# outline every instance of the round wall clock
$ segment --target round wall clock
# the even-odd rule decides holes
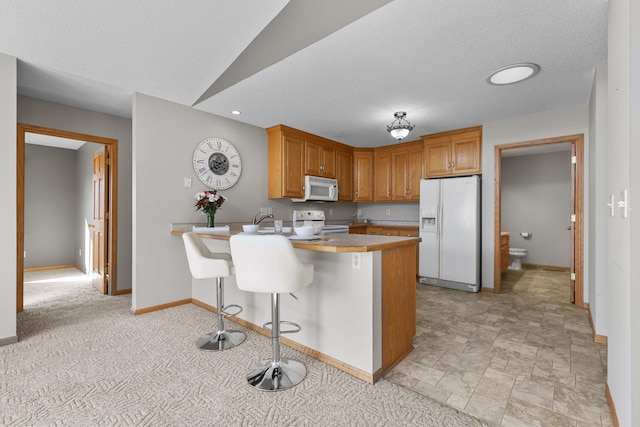
[[[193,165],[195,173],[202,183],[211,188],[219,190],[227,189],[234,185],[240,177],[242,168],[240,156],[236,148],[229,142],[224,139],[215,137],[211,137],[200,142],[194,151],[193,158]]]

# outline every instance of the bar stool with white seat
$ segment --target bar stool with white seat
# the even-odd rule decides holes
[[[292,322],[280,321],[279,293],[292,293],[302,289],[311,283],[313,279],[314,265],[300,262],[289,239],[282,235],[263,235],[237,234],[230,238],[231,252],[235,268],[235,275],[238,288],[245,291],[271,294],[271,322],[264,323],[263,328],[269,329],[269,324],[272,334],[272,359],[255,362],[246,377],[249,384],[261,390],[275,391],[288,389],[302,382],[306,374],[306,369],[302,363],[291,359],[280,357],[280,334],[300,332],[300,326]],[[287,324],[295,329],[281,330],[280,324]]]
[[[244,342],[246,337],[244,333],[239,331],[225,330],[223,319],[225,315],[238,315],[243,308],[235,304],[224,306],[224,277],[228,277],[234,274],[234,268],[231,256],[227,253],[218,253],[210,251],[200,237],[192,232],[183,233],[183,238],[189,266],[192,276],[197,279],[216,278],[218,330],[202,337],[195,343],[200,349],[221,351],[232,348]],[[240,309],[232,313],[225,311],[229,308]]]

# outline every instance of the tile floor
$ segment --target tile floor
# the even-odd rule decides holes
[[[605,383],[607,352],[605,344],[594,343],[587,311],[569,303],[569,273],[543,270],[507,271],[503,273],[502,294],[471,293],[417,284],[417,335],[414,340],[415,350],[386,375],[386,379],[456,408],[495,426],[614,426],[605,396]]]

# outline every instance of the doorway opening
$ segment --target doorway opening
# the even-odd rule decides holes
[[[583,232],[584,228],[583,219],[583,202],[584,198],[583,191],[583,161],[584,154],[583,135],[581,134],[495,146],[495,171],[494,242],[494,293],[500,293],[502,280],[501,275],[503,266],[502,262],[503,256],[501,249],[502,203],[502,161],[503,151],[532,147],[544,147],[552,144],[569,143],[571,148],[570,206],[571,215],[567,220],[570,237],[570,254],[569,258],[570,264],[570,301],[580,307],[584,307],[583,279],[584,275]]]
[[[31,133],[100,144],[104,145],[104,151],[108,157],[109,163],[105,171],[105,187],[108,191],[107,202],[104,207],[106,218],[104,233],[104,257],[107,268],[105,274],[105,293],[112,295],[117,295],[125,292],[119,292],[117,286],[117,211],[118,201],[117,197],[118,189],[117,183],[118,169],[118,141],[113,139],[23,124],[17,124],[17,131],[17,264],[17,292],[16,305],[17,312],[22,312],[24,308],[24,263],[25,189],[25,137],[27,133]]]

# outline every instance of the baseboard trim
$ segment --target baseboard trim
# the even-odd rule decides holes
[[[594,342],[605,344],[607,344],[608,340],[607,336],[599,335],[595,333],[595,329],[591,314],[590,307],[588,303],[585,303],[584,306],[588,313],[588,318],[593,335]]]
[[[117,296],[119,295],[130,294],[132,293],[132,289],[130,288],[128,289],[117,290],[117,291],[113,294]]]
[[[291,340],[281,336],[281,343],[298,351],[349,374],[363,381],[373,384],[385,373],[381,369],[372,374],[366,372],[338,360],[332,357]],[[271,338],[271,332],[263,328],[238,317],[230,316],[229,319],[238,324],[267,337]],[[212,312],[217,312],[216,308],[199,300],[192,299],[191,302],[196,305]]]
[[[16,336],[11,336],[13,337],[9,337],[0,339],[0,347],[16,343],[18,342],[18,337]]]
[[[493,288],[481,287],[480,292],[493,293],[495,293],[495,288]]]
[[[54,270],[58,269],[75,268],[81,271],[80,267],[76,264],[66,264],[68,265],[47,266],[43,267],[27,268],[24,269],[24,272],[32,272],[39,271]]]
[[[523,268],[532,269],[538,269],[556,271],[570,272],[570,267],[556,266],[549,265],[535,264],[524,263],[522,264]]]
[[[186,300],[181,300],[169,303],[159,305],[145,308],[139,309],[134,310],[134,314],[137,315],[144,314],[165,309],[190,303],[193,301],[190,299],[184,299]]]
[[[607,384],[605,384],[605,390],[607,402],[610,410],[613,422],[615,427],[619,427],[620,425],[618,420],[617,413],[615,407],[615,405],[612,398],[609,387],[607,382]]]
[[[598,343],[604,344],[608,344],[608,337],[606,336],[595,334],[594,335],[594,341]]]

